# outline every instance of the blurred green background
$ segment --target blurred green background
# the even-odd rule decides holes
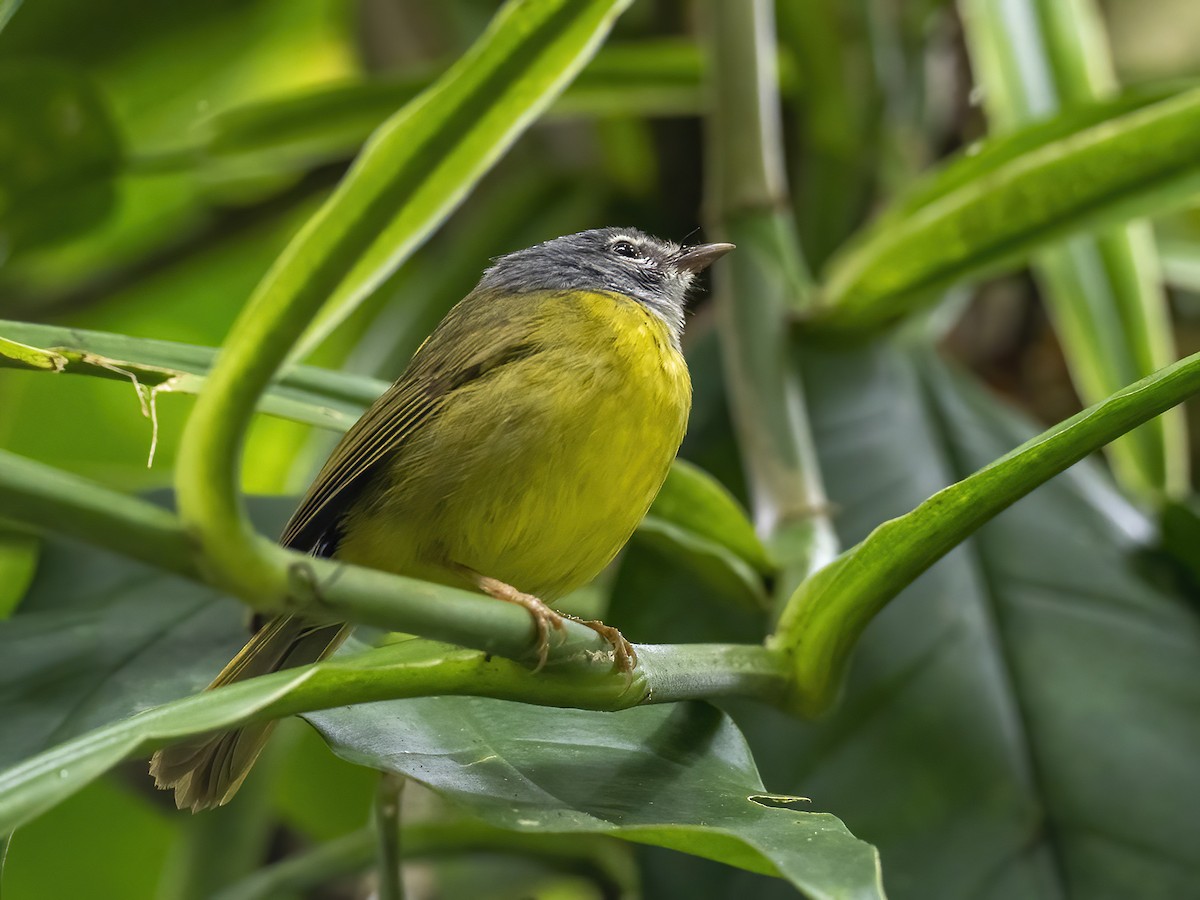
[[[0,237],[0,317],[216,346],[266,268],[341,177],[369,129],[457,57],[481,33],[496,5],[475,0],[175,0],[34,0],[18,6],[8,3],[11,19],[0,33],[0,207],[8,224]],[[489,257],[550,237],[599,225],[628,224],[681,241],[704,221],[703,53],[695,38],[700,8],[681,0],[639,0],[625,16],[593,66],[547,118],[524,136],[439,232],[311,360],[319,364],[391,378],[442,314],[471,287]],[[801,243],[816,272],[845,238],[930,164],[984,136],[988,124],[972,79],[958,9],[942,0],[854,0],[846,3],[782,1],[778,7],[785,142]],[[175,814],[135,764],[93,786],[16,835],[4,875],[4,900],[63,897],[124,898],[185,896],[174,880],[197,824]],[[167,487],[190,399],[160,394],[155,464],[146,467],[152,431],[129,384],[8,371],[0,375],[0,447],[126,490]],[[945,331],[940,347],[1035,419],[1052,424],[1080,408],[1060,346],[1033,279],[1020,272],[961,291],[965,312]],[[250,786],[280,818],[262,852],[270,858],[360,829],[365,823],[376,776],[333,759],[307,727],[293,721]],[[1191,0],[1109,0],[1099,6],[1124,85],[1200,76],[1200,6]],[[728,424],[710,304],[702,293],[695,301],[686,344],[697,392],[694,417],[683,453],[744,496],[741,470]],[[259,418],[248,441],[244,488],[251,493],[292,495],[306,486],[332,439],[298,424]],[[1200,215],[1186,212],[1157,223],[1180,356],[1200,347]],[[594,882],[494,858],[481,868],[444,867],[443,896],[555,897],[604,895]],[[682,576],[660,577],[649,550],[632,550],[620,574],[621,596],[702,594],[710,588]],[[704,618],[643,624],[661,640],[757,638],[757,623],[722,612],[719,626]],[[646,896],[666,896],[670,885],[702,883],[706,864],[656,851],[647,854]],[[265,126],[252,104],[295,97],[292,114]],[[855,834],[878,841],[870,828],[843,814]],[[358,896],[349,881],[318,896]],[[759,761],[768,777],[774,764],[769,753]],[[1112,784],[1115,810],[1123,787]]]

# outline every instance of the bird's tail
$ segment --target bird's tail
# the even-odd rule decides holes
[[[237,730],[203,735],[158,751],[152,758],[149,771],[160,789],[174,789],[177,807],[197,811],[225,804],[233,797],[261,752],[275,724],[271,721],[247,725]],[[317,624],[295,616],[279,616],[269,621],[226,666],[207,689],[214,688],[283,669],[315,662],[328,657],[343,641],[350,630],[345,624]]]

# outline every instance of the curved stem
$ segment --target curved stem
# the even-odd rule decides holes
[[[531,658],[534,638],[532,623],[525,610],[468,591],[303,555],[264,541],[263,557],[285,574],[288,594],[296,606],[315,606],[330,617],[423,636],[517,659]],[[18,523],[43,527],[200,582],[204,579],[182,525],[168,510],[0,449],[0,506]],[[725,650],[713,651],[703,664],[698,649],[689,656],[694,665],[680,665],[678,658],[649,649],[640,658],[637,677],[650,683],[656,693],[694,698],[727,691],[732,683],[765,698],[778,688],[769,669],[761,672],[758,689],[746,688],[762,647],[716,644]],[[611,646],[592,629],[567,620],[560,639],[552,640],[549,659],[551,669],[565,665],[605,673],[611,669]],[[257,609],[270,610],[267,604],[253,604]]]
[[[936,493],[908,513],[881,524],[864,539],[802,585],[789,600],[770,645],[792,656],[796,680],[792,708],[801,715],[814,716],[826,709],[837,695],[853,649],[866,626],[895,596],[944,555],[964,541],[982,525],[1040,485],[1113,440],[1200,391],[1200,356],[1199,352],[1132,385],[1046,431],[960,481]]]
[[[629,678],[606,667],[560,667],[536,673],[505,658],[409,639],[357,655],[265,675],[181,699],[100,728],[30,758],[0,774],[0,834],[7,833],[79,789],[123,759],[140,756],[181,739],[256,722],[357,703],[428,696],[471,695],[553,706],[610,711],[698,697],[732,696],[783,699],[788,687],[789,667],[786,655],[758,646],[709,645],[691,646],[647,646],[639,648],[648,677]]]
[[[0,449],[0,506],[6,518],[16,522],[75,538],[193,579],[201,577],[180,520],[168,510],[141,499],[102,486],[92,481]]]
[[[176,489],[181,518],[194,541],[208,580],[259,606],[276,609],[289,603],[290,573],[270,551],[271,543],[254,532],[238,493],[240,448],[257,400],[322,307],[338,290],[349,291],[336,302],[339,317],[347,314],[444,219],[482,175],[555,98],[598,47],[629,0],[512,2],[501,7],[486,32],[440,79],[381,126],[335,192],[299,232],[270,269],[237,320],[187,423],[177,461]]]

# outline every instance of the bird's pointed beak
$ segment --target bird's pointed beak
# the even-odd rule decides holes
[[[685,249],[673,260],[673,264],[677,269],[693,273],[698,273],[709,267],[715,261],[736,247],[731,243],[708,243]]]

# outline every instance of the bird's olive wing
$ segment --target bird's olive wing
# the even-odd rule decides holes
[[[454,308],[419,349],[400,378],[377,400],[349,430],[332,453],[284,529],[279,543],[301,551],[329,555],[336,549],[336,526],[367,484],[381,462],[401,450],[407,438],[431,421],[459,388],[508,363],[538,352],[532,338],[528,295],[499,296],[474,292]]]

